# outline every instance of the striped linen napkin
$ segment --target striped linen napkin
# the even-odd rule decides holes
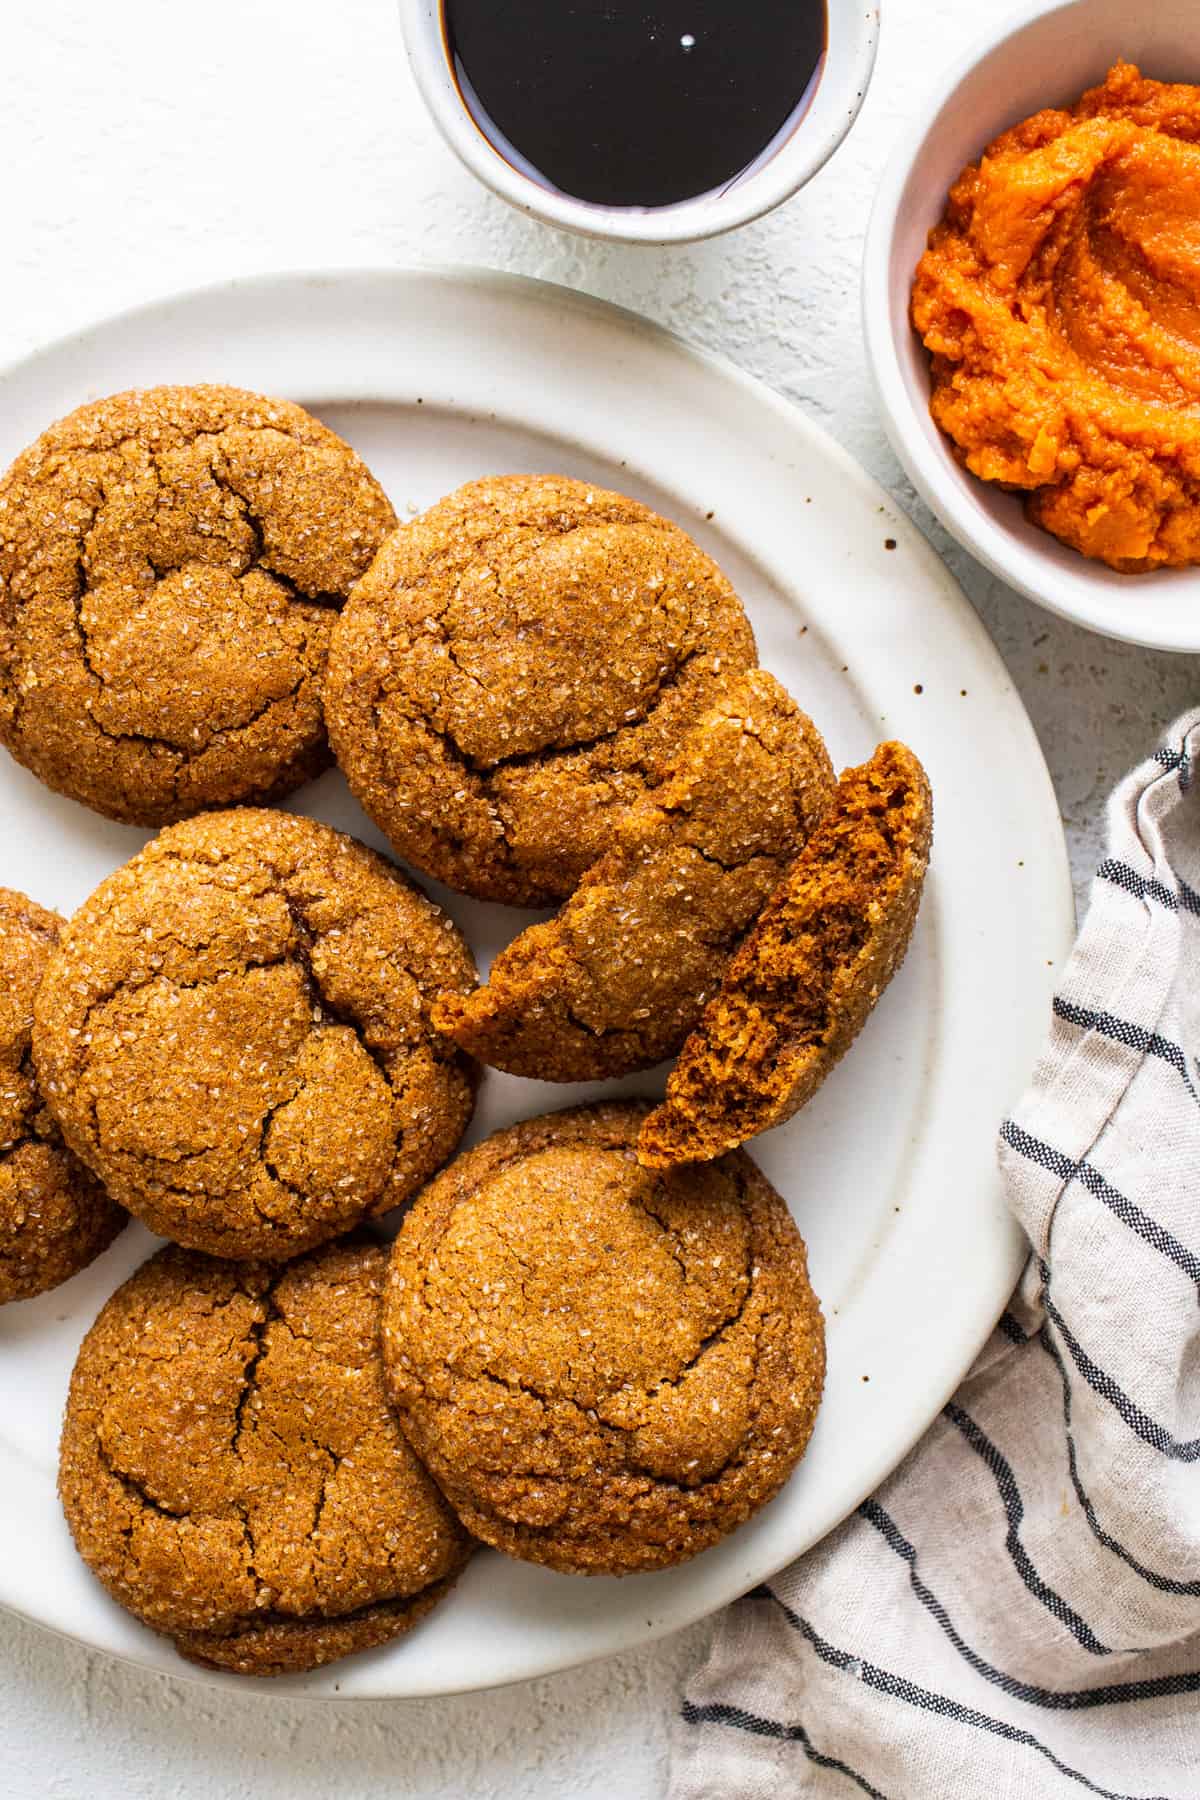
[[[1033,1247],[1021,1286],[971,1373],[921,1443],[881,1490],[814,1551],[723,1615],[708,1662],[692,1681],[673,1738],[671,1800],[780,1800],[804,1795],[891,1800],[1027,1800],[1198,1800],[1200,1785],[1200,1063],[1200,804],[1190,782],[1200,748],[1200,711],[1179,721],[1157,754],[1123,782],[1109,803],[1109,843],[1031,1087],[1001,1131],[1000,1156],[1010,1202]]]

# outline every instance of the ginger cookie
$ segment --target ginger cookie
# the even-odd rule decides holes
[[[278,796],[321,770],[329,762],[320,697],[334,614],[396,520],[385,494],[350,447],[297,405],[226,387],[198,385],[128,392],[86,405],[50,428],[0,479],[0,741],[47,785],[115,819],[155,826],[211,807]]]
[[[649,1116],[641,1131],[638,1152],[643,1165],[659,1168],[713,1158],[791,1117],[807,1102],[859,1032],[905,955],[921,899],[932,837],[932,802],[927,777],[916,756],[901,743],[883,743],[866,764],[843,773],[832,806],[728,966],[723,983],[690,1036],[668,1081],[666,1101]]]
[[[389,1392],[404,1432],[470,1532],[509,1554],[568,1572],[619,1574],[679,1564],[740,1526],[782,1486],[809,1442],[824,1381],[824,1325],[807,1276],[805,1247],[783,1201],[744,1152],[707,1165],[659,1174],[639,1167],[634,1151],[644,1105],[613,1102],[538,1118],[500,1132],[458,1159],[424,1190],[401,1224],[385,1290],[381,1341]]]
[[[327,1246],[284,1268],[223,1262],[168,1246],[143,1265],[110,1299],[81,1345],[71,1382],[61,1443],[59,1491],[69,1527],[81,1556],[116,1601],[195,1661],[244,1674],[271,1675],[306,1670],[398,1637],[438,1602],[467,1560],[469,1541],[400,1434],[387,1408],[378,1349],[380,1295],[387,1267],[387,1247],[350,1243]]]
[[[34,1051],[39,1080],[69,1144],[128,1209],[159,1233],[211,1254],[286,1259],[406,1200],[455,1148],[473,1110],[474,1066],[429,1020],[429,1002],[436,992],[473,985],[471,952],[450,920],[380,856],[323,824],[271,810],[242,809],[205,815],[169,828],[100,886],[68,926],[35,1003]]]
[[[756,662],[753,637],[739,601],[722,573],[680,528],[631,499],[561,476],[507,476],[469,483],[389,538],[335,626],[325,699],[331,742],[355,795],[402,856],[451,887],[480,898],[534,906],[564,898],[608,847],[615,821],[629,804],[661,780],[687,728],[715,702],[726,683]]]
[[[33,1068],[31,1045],[34,996],[58,939],[63,920],[13,890],[0,888],[0,1303],[33,1297],[60,1284],[86,1266],[114,1240],[128,1217],[66,1147],[38,1089]]]
[[[604,1079],[649,1066],[678,1049],[719,982],[729,956],[828,806],[834,787],[834,774],[820,734],[772,676],[758,668],[741,677],[688,734],[667,778],[616,821],[613,846],[590,870],[554,919],[528,928],[495,960],[487,985],[464,994],[451,993],[434,1008],[434,1019],[459,1045],[484,1062],[514,1074],[555,1081]]]

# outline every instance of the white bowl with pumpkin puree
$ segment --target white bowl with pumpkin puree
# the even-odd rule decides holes
[[[871,222],[864,268],[864,313],[868,351],[889,436],[913,483],[949,531],[996,573],[1053,611],[1109,635],[1172,650],[1200,650],[1200,11],[1191,0],[1160,0],[1140,16],[1116,0],[1070,0],[1009,23],[946,78],[888,169]]]

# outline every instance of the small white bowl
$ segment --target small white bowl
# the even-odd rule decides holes
[[[478,178],[515,208],[555,226],[596,238],[659,245],[696,240],[720,234],[760,216],[792,196],[823,166],[848,132],[862,104],[874,64],[879,32],[879,5],[871,0],[828,0],[828,48],[815,88],[800,118],[747,170],[723,187],[670,206],[650,208],[604,206],[579,200],[540,184],[505,159],[480,129],[463,102],[448,54],[439,0],[398,0],[409,59],[425,103],[447,143]]]
[[[1026,520],[1020,497],[984,483],[961,467],[929,414],[929,360],[908,319],[911,283],[929,231],[942,217],[951,183],[1001,131],[1044,107],[1072,102],[1121,58],[1136,62],[1147,77],[1200,83],[1200,3],[1196,0],[1147,0],[1138,8],[1120,0],[1062,0],[1005,22],[940,79],[891,157],[870,220],[864,258],[863,309],[866,348],[885,425],[892,445],[914,486],[949,532],[995,574],[1052,612],[1111,637],[1164,650],[1200,651],[1200,569],[1123,574],[1087,559]]]

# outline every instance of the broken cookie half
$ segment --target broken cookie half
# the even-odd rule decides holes
[[[495,961],[488,984],[469,993],[446,992],[434,1006],[435,1025],[472,1056],[510,1073],[559,1082],[609,1078],[652,1065],[678,1048],[718,984],[730,954],[827,808],[835,781],[821,735],[772,676],[757,668],[736,681],[691,732],[665,781],[633,806],[617,829],[611,849],[587,871],[576,891],[554,917],[521,933]]]
[[[712,1159],[789,1118],[809,1100],[857,1035],[905,955],[920,903],[932,836],[932,801],[927,777],[917,757],[901,743],[882,744],[866,764],[843,773],[830,809],[728,965],[721,985],[686,1043],[668,1082],[665,1102],[651,1113],[640,1130],[637,1155],[644,1166],[659,1168]]]

